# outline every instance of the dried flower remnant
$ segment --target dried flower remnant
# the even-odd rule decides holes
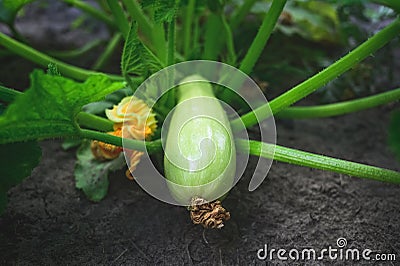
[[[201,198],[196,197],[192,199],[190,210],[190,217],[194,224],[201,224],[205,228],[216,228],[220,229],[224,226],[223,222],[230,219],[230,213],[226,209],[222,207],[221,202],[218,200],[212,202],[208,202]]]

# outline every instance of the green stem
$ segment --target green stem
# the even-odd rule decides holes
[[[66,3],[69,4],[78,8],[97,19],[102,21],[112,28],[115,28],[115,25],[113,20],[106,14],[102,12],[96,8],[86,3],[79,0],[62,0]]]
[[[230,25],[227,23],[226,18],[224,14],[222,14],[222,21],[225,32],[226,38],[226,42],[228,54],[228,64],[233,65],[236,63],[236,54],[234,46],[234,41],[232,31]]]
[[[124,139],[124,142],[122,138],[105,133],[100,132],[91,130],[84,129],[80,129],[80,136],[83,138],[98,140],[104,142],[112,144],[117,146],[124,146],[124,148],[141,151],[145,151],[147,149],[148,154],[156,153],[162,151],[161,139],[154,141],[146,142],[138,140]]]
[[[158,24],[156,25],[152,23],[144,13],[139,3],[135,0],[122,0],[133,20],[137,21],[139,29],[144,36],[149,40],[149,46],[153,48],[156,55],[161,59],[164,64],[167,56],[166,49],[167,46],[165,39],[165,34],[164,29],[162,24]]]
[[[195,4],[195,0],[189,0],[188,5],[186,9],[186,14],[184,24],[184,55],[187,59],[190,53],[191,41],[191,36],[192,32],[191,32],[193,21],[194,12]]]
[[[252,70],[263,50],[271,34],[286,3],[286,0],[273,0],[270,8],[265,16],[261,26],[247,53],[242,61],[239,69],[245,73],[250,74]]]
[[[5,101],[3,102],[9,103],[13,102],[17,96],[22,94],[22,92],[12,89],[5,87],[0,85],[0,100]]]
[[[246,0],[244,3],[237,8],[237,10],[232,16],[230,24],[231,28],[234,29],[241,23],[246,15],[249,14],[250,10],[257,0]]]
[[[111,57],[119,43],[120,43],[122,36],[120,33],[116,33],[109,42],[106,48],[102,54],[100,56],[93,66],[92,70],[98,70],[102,68],[108,61]]]
[[[128,12],[133,20],[137,21],[139,28],[146,36],[151,37],[151,35],[153,31],[153,25],[145,15],[139,3],[135,0],[123,0],[123,2],[126,7]]]
[[[194,17],[194,26],[192,40],[192,50],[196,51],[196,53],[199,49],[200,51],[199,47],[200,43],[199,39],[200,33],[200,18],[199,16],[195,14]]]
[[[311,153],[285,147],[265,143],[257,141],[237,140],[237,146],[239,150],[246,152],[246,148],[250,148],[250,154],[276,160],[287,163],[319,169],[326,170],[338,173],[369,179],[398,184],[400,184],[400,172],[367,165],[343,160]]]
[[[152,33],[152,47],[154,47],[154,52],[157,56],[162,62],[164,64],[166,63],[168,50],[167,45],[167,43],[165,39],[165,32],[163,23],[158,23],[160,24],[155,24]]]
[[[224,30],[222,24],[221,17],[219,14],[211,13],[208,17],[205,26],[206,27],[204,37],[204,49],[202,59],[209,60],[217,60],[220,53],[220,51],[223,46],[223,39],[221,39],[221,32]]]
[[[322,71],[315,75],[283,94],[273,100],[269,104],[266,104],[250,112],[235,120],[231,124],[234,129],[240,123],[239,119],[241,119],[246,127],[250,127],[267,118],[270,116],[269,107],[274,115],[308,95],[353,67],[358,63],[370,55],[383,46],[400,33],[400,19],[398,18],[379,32],[352,51]]]
[[[282,118],[292,118],[296,119],[307,118],[315,118],[336,116],[351,113],[385,104],[391,102],[396,101],[400,99],[400,88],[389,91],[360,99],[353,100],[337,103],[329,104],[318,106],[296,107],[290,107],[283,110],[277,114],[277,117]]]
[[[167,66],[173,65],[175,62],[175,27],[176,23],[175,19],[169,23],[168,26],[168,45],[167,62]]]
[[[113,122],[105,118],[88,113],[84,112],[81,112],[77,114],[76,118],[79,125],[85,127],[85,128],[94,129],[106,132],[113,131]]]
[[[77,80],[86,80],[90,75],[99,74],[101,73],[84,69],[71,65],[65,63],[61,61],[51,57],[32,48],[22,43],[15,40],[0,32],[0,44],[6,48],[22,57],[38,64],[43,67],[47,67],[50,62],[56,64],[60,72],[64,75],[73,78]],[[110,79],[117,80],[123,80],[122,77],[110,74],[106,74]]]
[[[111,0],[107,0],[108,5],[112,13],[117,26],[120,31],[126,40],[130,28],[129,23],[126,16],[124,11],[119,3],[119,1]]]

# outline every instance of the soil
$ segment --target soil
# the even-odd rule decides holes
[[[337,248],[337,238],[347,239],[347,248],[370,249],[378,253],[393,253],[400,261],[400,186],[351,177],[344,175],[274,162],[267,178],[259,188],[253,192],[246,191],[255,161],[253,157],[245,175],[222,204],[231,212],[231,218],[222,230],[206,230],[191,223],[187,210],[160,202],[147,194],[135,183],[125,178],[123,170],[111,175],[108,196],[99,203],[92,203],[75,187],[73,173],[75,158],[74,151],[64,151],[59,140],[42,141],[43,157],[41,163],[24,182],[10,190],[8,207],[0,219],[0,265],[181,265],[245,265],[290,264],[277,259],[276,252],[273,260],[259,260],[256,252],[267,244],[269,248],[299,249],[312,248],[319,250],[330,247]],[[400,106],[393,104],[340,117],[320,119],[290,121],[276,120],[278,141],[281,145],[400,171],[400,166],[387,146],[387,130],[391,110]],[[357,262],[325,259],[324,261],[291,261],[290,265],[353,264]],[[376,261],[358,261],[363,264],[381,264]],[[396,265],[395,261],[383,265]]]

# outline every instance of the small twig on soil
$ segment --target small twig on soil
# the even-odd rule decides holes
[[[113,264],[120,258],[129,250],[127,249],[125,249],[121,254],[116,257],[112,263]]]
[[[209,244],[209,243],[207,239],[206,238],[205,233],[206,229],[203,229],[202,236],[204,241],[208,246]]]

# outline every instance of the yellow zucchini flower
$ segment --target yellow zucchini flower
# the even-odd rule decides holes
[[[114,105],[112,109],[106,109],[106,115],[108,119],[114,122],[113,132],[107,132],[110,134],[121,137],[139,140],[149,139],[153,135],[157,128],[157,123],[155,115],[144,101],[133,96],[129,96],[122,99],[118,105]],[[97,141],[93,141],[91,146],[92,152],[97,159],[102,160],[109,160],[117,158],[123,148],[102,142]],[[145,153],[134,150],[125,150],[129,159],[129,168],[126,172],[126,176],[130,179],[134,179],[131,173],[135,170],[137,165],[140,161],[141,156]]]

